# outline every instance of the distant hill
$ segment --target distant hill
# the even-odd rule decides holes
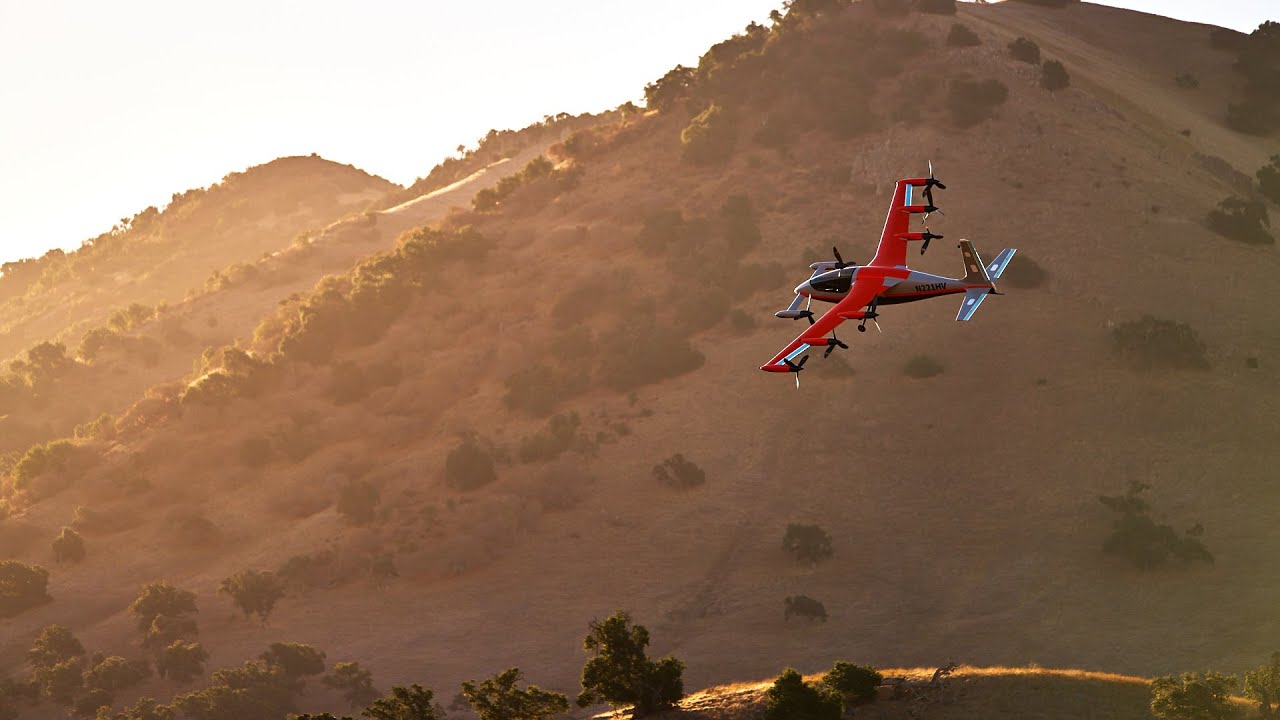
[[[1256,200],[1249,178],[1280,146],[1278,138],[1238,134],[1221,122],[1235,82],[1231,56],[1213,47],[1208,27],[1092,5],[960,4],[957,16],[876,12],[893,4],[801,3],[773,27],[754,25],[648,87],[649,110],[618,115],[493,167],[474,184],[377,214],[351,216],[261,265],[262,274],[288,282],[230,282],[182,304],[182,328],[235,326],[234,342],[166,354],[167,377],[70,444],[10,457],[0,538],[10,557],[50,568],[50,601],[5,621],[0,672],[24,674],[23,654],[44,624],[64,623],[91,649],[143,656],[130,604],[142,584],[162,577],[195,593],[210,670],[236,664],[276,641],[304,642],[371,669],[380,688],[417,681],[440,691],[517,664],[544,688],[575,690],[586,622],[624,606],[653,630],[654,650],[686,661],[688,688],[768,675],[786,665],[813,668],[852,651],[875,666],[916,666],[950,657],[975,664],[1102,668],[1144,677],[1207,668],[1241,673],[1272,653],[1279,542],[1267,504],[1280,452],[1274,443],[1280,345],[1271,286],[1280,266],[1274,245],[1240,243],[1209,230],[1206,217],[1227,196]],[[921,173],[930,158],[947,185],[930,229],[948,236],[911,266],[953,275],[961,262],[951,241],[969,237],[986,256],[1017,246],[1007,279],[971,323],[954,323],[957,305],[941,300],[882,310],[883,334],[841,328],[850,351],[809,361],[801,386],[756,369],[799,332],[799,324],[771,317],[833,245],[858,262],[872,254],[894,180]],[[1139,681],[1075,674],[971,670],[930,714],[1136,717],[1144,709]],[[1152,515],[1179,536],[1198,525],[1215,562],[1139,569],[1101,551],[1116,515],[1097,498],[1122,492],[1132,479],[1148,483]],[[244,569],[277,572],[289,589],[264,624],[236,614],[219,584]],[[798,564],[780,546],[788,524],[818,524],[831,534],[832,558]],[[1022,37],[1065,68],[1068,86],[1046,89],[1043,65],[1014,58],[1008,46]],[[829,623],[786,621],[783,599],[800,592],[825,603]],[[51,544],[64,524],[81,529],[86,561],[56,564]],[[135,692],[163,699],[185,689],[155,677]],[[721,693],[695,708],[709,718],[729,714]],[[314,689],[309,706],[341,710],[336,694]],[[955,22],[969,27],[978,44],[948,44]],[[1142,335],[1150,328],[1179,328],[1180,344]],[[908,706],[886,702],[865,710],[894,718]]]

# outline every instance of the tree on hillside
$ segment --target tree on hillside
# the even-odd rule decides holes
[[[446,484],[458,490],[472,490],[488,484],[496,480],[496,471],[492,454],[481,445],[479,438],[472,434],[466,434],[461,438],[461,442],[447,455],[444,469]]]
[[[361,712],[361,715],[369,720],[445,720],[445,714],[437,703],[433,702],[433,692],[415,683],[408,687],[394,686],[388,695],[375,701]]]
[[[1271,655],[1270,662],[1259,667],[1245,675],[1245,696],[1259,703],[1259,715],[1264,718],[1271,718],[1280,715],[1280,652],[1276,652]]]
[[[1113,523],[1113,531],[1103,544],[1103,553],[1119,555],[1129,560],[1140,569],[1147,570],[1163,564],[1171,557],[1187,564],[1196,561],[1213,562],[1213,557],[1200,539],[1204,530],[1198,523],[1180,537],[1168,524],[1157,524],[1149,515],[1149,505],[1142,495],[1151,486],[1134,480],[1123,495],[1098,497],[1099,501],[1119,515]]]
[[[736,124],[728,110],[713,102],[702,112],[693,118],[681,133],[682,157],[686,161],[697,164],[712,164],[726,161],[732,156],[737,134]]]
[[[946,39],[946,45],[953,47],[968,47],[980,45],[981,41],[977,34],[967,26],[961,23],[953,23]]]
[[[696,72],[694,68],[678,65],[657,80],[646,85],[644,93],[647,109],[652,110],[665,111],[674,106],[676,102],[688,96]]]
[[[586,707],[598,702],[605,702],[617,707],[633,705],[633,717],[640,717],[672,706],[683,697],[683,662],[670,656],[654,661],[644,655],[651,638],[645,626],[633,625],[628,613],[620,610],[602,621],[592,621],[589,625],[589,632],[584,641],[584,649],[593,655],[582,668],[582,690],[577,699],[578,707]]]
[[[43,628],[40,634],[36,639],[27,654],[27,659],[33,668],[39,668],[48,667],[84,656],[86,651],[81,643],[68,628],[54,623]]]
[[[1238,680],[1235,676],[1212,672],[1200,673],[1185,673],[1178,677],[1170,676],[1158,678],[1151,682],[1151,714],[1158,720],[1231,720],[1240,714],[1230,701],[1230,694],[1238,686]]]
[[[69,561],[74,562],[81,562],[86,556],[85,544],[81,535],[72,528],[64,526],[57,538],[53,541],[52,546],[57,562]]]
[[[1269,213],[1262,202],[1234,196],[1222,200],[1207,216],[1207,224],[1210,229],[1227,238],[1250,244],[1274,244],[1275,240],[1266,229],[1270,227]]]
[[[113,695],[136,685],[151,675],[149,664],[144,660],[136,660],[132,661],[120,656],[111,656],[100,661],[84,674],[84,685],[90,689],[101,689]]]
[[[481,720],[549,720],[568,711],[570,705],[565,695],[544,690],[532,684],[521,689],[516,686],[521,677],[518,668],[510,668],[478,684],[473,681],[462,682],[462,692],[467,701]]]
[[[308,676],[319,675],[324,672],[326,653],[306,644],[279,642],[272,644],[259,657],[266,665],[280,668],[288,678],[300,680]]]
[[[189,683],[204,673],[205,664],[208,659],[208,654],[198,642],[186,642],[180,640],[175,640],[164,648],[156,662],[158,675],[179,684]]]
[[[186,616],[197,612],[195,594],[175,587],[167,581],[160,581],[146,584],[128,609],[137,617],[137,626],[144,634],[143,646],[159,650],[166,647],[176,639],[194,636],[198,631],[196,621]]]
[[[1019,37],[1007,45],[1011,55],[1017,60],[1031,64],[1040,64],[1040,47],[1033,41],[1024,37]]]
[[[37,565],[27,565],[16,560],[0,561],[0,618],[11,617],[31,608],[52,600],[47,591],[48,571]]]
[[[1062,63],[1056,60],[1047,60],[1042,64],[1040,83],[1042,87],[1051,92],[1055,92],[1069,86],[1070,82],[1069,76]]]
[[[843,712],[841,696],[833,690],[825,687],[817,687],[805,682],[800,673],[791,668],[786,668],[766,693],[765,720],[840,720]]]
[[[362,479],[357,479],[349,482],[340,489],[337,505],[337,511],[354,524],[361,525],[369,524],[376,518],[377,508],[380,503],[380,494],[376,486]]]
[[[151,698],[141,698],[133,707],[124,709],[115,713],[99,710],[96,716],[96,720],[174,720],[175,712],[173,708],[167,705],[161,705]]]
[[[782,545],[784,550],[789,553],[799,561],[814,564],[831,557],[833,553],[831,538],[827,532],[816,524],[802,524],[792,523],[787,526]]]
[[[230,596],[237,608],[243,612],[246,618],[252,615],[257,615],[260,621],[265,623],[276,603],[284,594],[283,583],[270,571],[256,571],[247,569],[221,581],[219,592]]]
[[[844,661],[836,661],[830,670],[822,678],[823,684],[841,694],[848,705],[871,701],[876,698],[877,688],[883,679],[882,674],[870,666],[860,666]]]
[[[1256,174],[1260,192],[1274,203],[1280,205],[1280,155],[1272,155],[1269,163],[1261,167]]]
[[[352,708],[368,705],[381,694],[374,686],[371,672],[361,667],[360,662],[338,662],[329,673],[320,679],[322,684],[342,693]]]
[[[976,125],[991,117],[995,107],[1006,102],[1009,92],[1007,86],[995,78],[980,81],[960,77],[950,80],[946,100],[946,104],[953,122],[959,127],[963,128]]]

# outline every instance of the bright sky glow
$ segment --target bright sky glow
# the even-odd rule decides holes
[[[463,143],[470,147],[491,128],[519,128],[552,113],[598,111],[641,98],[643,86],[678,63],[693,64],[708,47],[781,6],[781,0],[652,0],[640,4],[593,0],[357,3],[352,0],[233,0],[200,4],[155,0],[123,0],[119,2],[0,0],[0,261],[38,255],[52,247],[72,248],[149,205],[163,206],[173,193],[211,184],[229,173],[282,156],[316,153],[407,185]],[[1268,16],[1280,16],[1272,0],[1107,0],[1109,4],[1250,31]]]

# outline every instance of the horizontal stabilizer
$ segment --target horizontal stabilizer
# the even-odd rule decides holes
[[[1009,248],[1001,251],[991,263],[987,267],[987,272],[992,280],[999,279],[1001,275],[1016,252],[1016,248]]]
[[[968,321],[976,311],[982,302],[990,292],[989,288],[973,288],[966,291],[962,306],[957,315],[956,321]]]

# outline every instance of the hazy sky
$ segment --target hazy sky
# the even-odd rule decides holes
[[[356,2],[349,0],[230,0],[204,4],[154,0],[123,0],[119,2],[0,0],[0,261],[39,254],[50,247],[72,248],[149,205],[163,206],[173,193],[212,184],[227,174],[280,156],[316,153],[407,185],[463,143],[470,146],[491,128],[519,128],[552,113],[598,111],[641,98],[643,86],[678,63],[693,64],[705,49],[781,5],[781,0],[651,0],[641,3],[578,0],[458,2]],[[1275,0],[1109,0],[1109,4],[1250,31],[1264,19],[1280,19]]]

